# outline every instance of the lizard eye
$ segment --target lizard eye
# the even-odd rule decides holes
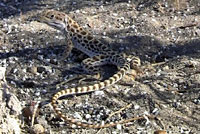
[[[51,19],[54,18],[54,15],[51,15],[50,17]]]

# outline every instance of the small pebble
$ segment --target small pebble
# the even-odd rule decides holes
[[[95,91],[94,94],[96,96],[103,96],[104,95],[104,91]]]
[[[196,104],[200,104],[200,98],[198,99],[194,99],[193,103],[194,102]]]
[[[27,72],[29,72],[33,74],[36,74],[37,72],[37,67],[33,66],[28,68],[27,67]]]
[[[13,73],[16,73],[18,70],[16,67],[13,71]]]
[[[86,119],[90,119],[91,117],[91,115],[90,114],[86,114],[85,117]]]
[[[43,94],[47,93],[47,91],[48,90],[44,89],[40,92]]]
[[[166,66],[164,67],[163,68],[164,71],[169,70],[169,66]]]
[[[75,118],[82,120],[82,119],[81,115],[77,112],[75,112],[74,115]]]
[[[138,105],[134,105],[134,109],[137,110],[141,107]]]
[[[43,58],[44,60],[43,55],[38,55],[38,59],[43,60]]]
[[[77,126],[74,124],[71,125],[72,128],[76,128]]]
[[[122,128],[122,125],[121,124],[117,124],[116,128],[119,130],[123,129]]]
[[[40,92],[38,90],[35,94],[36,96],[40,96]]]
[[[6,67],[0,67],[0,80],[4,79],[5,77]]]
[[[113,16],[117,16],[118,14],[117,13],[113,13]]]
[[[102,118],[101,117],[99,114],[95,117],[98,119]]]
[[[157,115],[159,113],[159,109],[158,108],[154,108],[154,111],[153,109],[152,113]]]
[[[32,129],[32,133],[35,134],[42,134],[46,131],[45,130],[43,126],[39,124],[35,124]]]

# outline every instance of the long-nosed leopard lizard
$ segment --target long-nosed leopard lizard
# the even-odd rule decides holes
[[[90,57],[84,60],[83,60],[82,64],[85,69],[90,73],[98,72],[97,71],[96,66],[98,66],[106,64],[113,64],[117,66],[118,68],[118,72],[109,78],[101,82],[91,85],[73,88],[68,88],[64,90],[62,90],[58,92],[52,97],[52,101],[51,103],[53,107],[53,108],[59,117],[70,123],[75,124],[79,126],[91,128],[102,128],[109,127],[128,122],[134,119],[131,119],[123,120],[106,124],[90,124],[78,121],[76,119],[70,118],[64,115],[58,107],[56,103],[57,101],[60,97],[72,94],[85,93],[103,89],[115,83],[124,77],[127,72],[130,68],[131,64],[136,66],[140,65],[140,59],[136,57],[132,56],[127,56],[123,53],[119,53],[111,49],[105,44],[104,44],[99,40],[92,36],[89,32],[85,30],[80,26],[71,18],[66,14],[62,12],[52,10],[48,10],[41,13],[40,18],[40,22],[43,22],[53,27],[62,31],[65,35],[67,39],[67,56],[71,51],[73,47],[74,47],[78,49]]]

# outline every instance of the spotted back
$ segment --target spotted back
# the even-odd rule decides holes
[[[84,29],[80,26],[79,26],[77,22],[76,22],[70,17],[66,14],[61,12],[52,10],[48,10],[41,13],[40,21],[45,23],[55,28],[63,31],[67,37],[71,39],[73,43],[74,47],[78,49],[86,54],[91,57],[101,54],[106,54],[112,51],[108,46],[109,45],[104,44],[100,41],[92,36],[92,34]]]

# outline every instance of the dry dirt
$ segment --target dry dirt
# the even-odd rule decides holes
[[[117,134],[126,134],[130,133],[145,134],[196,134],[200,133],[200,4],[199,0],[153,0],[100,0],[32,0],[1,0],[0,3],[0,75],[0,101],[1,105],[0,114],[0,133],[40,133],[39,131],[46,133],[54,133]],[[48,26],[37,21],[37,15],[42,11],[48,9],[52,9],[61,11],[67,13],[82,26],[89,31],[93,33],[96,37],[110,45],[113,49],[140,57],[142,64],[140,70],[135,80],[131,79],[120,82],[108,88],[103,92],[99,91],[94,93],[65,97],[58,102],[60,106],[67,115],[90,122],[111,121],[133,117],[143,116],[144,119],[136,120],[126,124],[115,127],[102,129],[83,129],[67,123],[56,117],[49,102],[53,94],[58,91],[67,87],[74,87],[78,85],[78,80],[72,80],[59,87],[56,86],[63,81],[66,81],[78,74],[77,71],[81,73],[80,65],[83,55],[77,50],[72,51],[71,55],[65,60],[59,60],[63,56],[63,52],[66,44],[64,35],[60,32]],[[104,67],[106,78],[115,72],[116,68],[108,65]],[[110,114],[119,110],[124,107],[126,108],[108,119]],[[33,114],[34,109],[36,109],[36,114],[33,122],[30,118]],[[94,80],[86,80],[82,84],[93,83]],[[156,118],[148,118],[153,115]]]

